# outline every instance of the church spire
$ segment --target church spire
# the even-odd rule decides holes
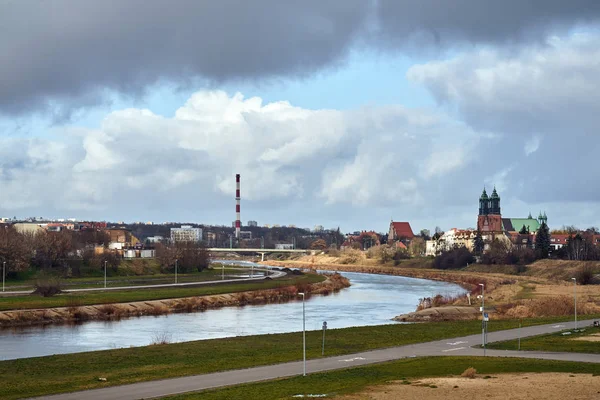
[[[500,201],[500,197],[497,192],[495,185],[491,196],[489,202],[490,206],[489,213],[492,214],[499,215],[501,214]]]

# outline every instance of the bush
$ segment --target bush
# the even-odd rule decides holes
[[[34,286],[35,287],[34,294],[38,294],[44,297],[49,297],[62,293],[60,281],[57,277],[49,275],[44,273],[40,273],[36,279]]]
[[[471,367],[469,367],[460,375],[463,377],[473,379],[476,377],[477,372],[475,368]]]
[[[342,264],[354,264],[358,262],[361,258],[361,251],[354,249],[347,249],[345,250],[344,250],[339,261]]]
[[[460,247],[448,251],[444,251],[434,259],[433,263],[433,267],[437,269],[458,269],[468,266],[466,265],[472,263],[475,261],[474,257],[470,251],[464,247]]]
[[[585,285],[592,284],[594,279],[594,272],[591,266],[587,265],[584,265],[577,269],[576,274],[575,273],[577,283],[581,285]]]

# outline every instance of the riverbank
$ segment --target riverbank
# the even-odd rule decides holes
[[[487,266],[477,265],[476,268],[469,267],[463,270],[442,270],[415,267],[416,260],[411,260],[406,268],[402,262],[399,266],[379,265],[374,259],[360,258],[349,264],[340,263],[346,260],[342,257],[333,257],[326,255],[300,257],[296,260],[278,261],[264,261],[265,265],[313,270],[322,270],[356,272],[402,276],[455,283],[461,286],[467,291],[468,295],[456,297],[446,296],[442,293],[427,300],[429,311],[423,310],[421,304],[415,304],[416,312],[398,316],[397,320],[409,322],[421,322],[435,320],[460,320],[480,318],[480,312],[464,312],[466,306],[478,311],[481,302],[476,297],[481,294],[481,283],[485,286],[485,299],[486,309],[495,319],[543,317],[572,315],[574,310],[573,287],[571,281],[564,281],[564,269],[571,271],[580,265],[576,261],[572,267],[563,261],[557,262],[546,260],[527,266],[527,270],[523,275],[516,274],[500,273],[503,269],[496,266]],[[600,287],[596,285],[578,285],[577,312],[581,315],[590,315],[600,313]]]
[[[219,287],[223,293],[210,295],[128,302],[87,304],[72,302],[69,306],[7,311],[0,312],[0,327],[6,327],[30,325],[43,325],[57,323],[75,323],[98,320],[118,320],[124,318],[152,315],[162,315],[179,312],[194,312],[225,307],[251,305],[279,303],[297,300],[299,292],[304,292],[307,296],[316,295],[328,295],[350,286],[349,280],[339,274],[334,273],[326,275],[309,274],[294,276],[282,281],[265,281],[269,285],[278,285],[274,288],[266,288],[262,285],[254,283],[255,289],[240,291],[239,285],[224,285]],[[227,293],[227,289],[236,293]]]

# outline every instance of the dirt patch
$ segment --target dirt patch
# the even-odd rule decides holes
[[[552,400],[573,399],[600,399],[600,376],[593,376],[589,374],[541,373],[527,373],[525,374],[498,374],[486,379],[480,377],[473,379],[460,377],[430,378],[413,381],[409,384],[399,382],[373,387],[359,393],[335,398],[347,400],[371,399],[377,400],[414,399],[476,400],[481,398],[490,399],[548,399]]]
[[[593,333],[595,334],[591,334],[591,335],[574,338],[571,340],[583,341],[596,342],[600,342],[600,333]]]
[[[468,306],[451,306],[447,307],[437,307],[429,308],[414,312],[397,316],[392,319],[401,322],[417,322],[440,321],[446,321],[467,320],[476,319],[481,315],[478,309]]]

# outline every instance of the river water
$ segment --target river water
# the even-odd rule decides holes
[[[230,307],[202,312],[140,317],[108,322],[87,322],[80,325],[53,325],[41,327],[12,328],[0,331],[0,359],[2,360],[138,346],[144,346],[164,337],[171,342],[180,342],[237,336],[302,331],[302,304],[301,300],[292,303],[237,307]],[[436,294],[453,295],[465,292],[460,286],[448,283],[396,276],[341,272],[350,280],[352,286],[330,296],[313,296],[305,302],[307,330],[320,330],[324,320],[330,329],[358,326],[380,325],[394,323],[391,319],[397,315],[414,311],[420,298],[432,296]]]

